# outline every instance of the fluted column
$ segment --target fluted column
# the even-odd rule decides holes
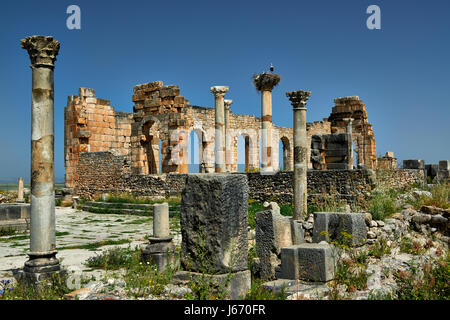
[[[224,100],[224,104],[225,124],[225,153],[226,171],[228,172],[232,171],[232,156],[231,139],[229,130],[230,122],[229,124],[229,119],[230,107],[233,102],[232,100]]]
[[[272,138],[272,97],[271,93],[273,88],[278,84],[281,79],[279,75],[271,73],[262,73],[254,76],[253,79],[254,84],[257,90],[261,92],[261,168],[261,172],[274,172],[272,159],[273,155]]]
[[[307,211],[307,152],[308,148],[307,143],[306,116],[306,103],[310,96],[311,92],[307,91],[299,90],[298,91],[286,92],[286,95],[289,99],[293,107],[294,119],[294,165],[293,180],[294,202],[294,214],[293,216],[294,220],[299,220],[306,217]]]
[[[56,257],[55,224],[54,175],[54,63],[58,54],[60,46],[59,42],[48,36],[33,36],[25,38],[21,42],[22,48],[27,50],[31,60],[32,78],[32,107],[31,136],[31,193],[30,197],[31,207],[30,242],[29,260],[25,263],[24,272],[36,276],[38,280],[40,275],[47,275],[60,269],[59,261]]]
[[[230,88],[226,86],[214,86],[210,89],[213,94],[215,98],[215,172],[225,172],[225,142],[224,105],[224,98],[225,94]]]

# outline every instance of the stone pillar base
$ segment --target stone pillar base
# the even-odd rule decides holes
[[[212,287],[217,288],[222,288],[226,291],[228,295],[231,300],[237,300],[244,299],[248,293],[251,287],[251,274],[250,270],[245,270],[243,271],[233,272],[225,274],[204,274],[195,272],[183,271],[179,271],[174,275],[172,280],[174,284],[183,285],[191,281],[197,282],[205,280],[205,277],[211,283]]]
[[[156,265],[158,272],[162,272],[166,269],[168,264],[173,264],[179,262],[175,261],[174,246],[172,242],[172,237],[158,238],[151,237],[149,240],[150,243],[141,247],[141,255],[144,262],[148,262],[152,264]]]
[[[56,257],[57,251],[50,251],[52,252],[40,253],[28,253],[30,260],[26,261],[22,272],[19,273],[19,278],[30,281],[35,283],[40,282],[49,278],[53,274],[61,271],[61,266],[59,261]]]

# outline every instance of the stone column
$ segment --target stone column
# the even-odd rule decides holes
[[[232,100],[224,100],[224,104],[225,124],[225,153],[226,171],[228,172],[232,171],[232,156],[231,139],[229,129],[230,124],[229,121],[229,117],[230,107],[233,102]]]
[[[281,79],[279,75],[271,73],[262,73],[254,76],[253,79],[254,84],[257,90],[261,92],[261,153],[261,172],[273,172],[273,167],[272,158],[273,154],[272,149],[272,98],[271,93],[273,88],[278,84]]]
[[[209,90],[214,94],[215,100],[215,172],[225,172],[225,127],[224,123],[225,119],[224,110],[224,98],[225,94],[230,88],[226,86],[214,86]]]
[[[160,204],[155,204],[153,207],[154,211],[153,232],[153,236],[159,238],[169,237],[169,208],[168,203],[164,203]]]
[[[31,208],[30,243],[29,259],[25,264],[24,269],[25,275],[37,280],[43,278],[60,269],[60,264],[56,256],[55,225],[54,160],[54,63],[58,54],[60,46],[59,42],[48,36],[34,36],[25,38],[21,42],[22,48],[27,50],[31,60],[32,78],[32,112],[31,135],[31,194],[30,198]]]
[[[352,127],[353,119],[351,118],[347,118],[343,120],[345,120],[347,121],[346,132],[348,136],[348,143],[347,147],[348,159],[348,170],[352,170],[353,168],[353,159],[352,140]]]
[[[153,205],[153,237],[148,237],[149,243],[141,246],[141,252],[143,260],[157,266],[156,267],[160,273],[165,270],[169,263],[174,263],[174,246],[172,242],[172,237],[170,236],[169,219],[169,207],[167,202]]]
[[[307,91],[300,90],[286,93],[286,95],[289,99],[293,107],[294,117],[294,170],[293,175],[294,205],[294,210],[293,219],[298,220],[306,217],[307,211],[307,152],[308,148],[307,143],[306,116],[306,103],[310,96],[311,92]]]
[[[19,177],[21,178],[18,178],[18,194],[17,201],[15,202],[22,203],[24,202],[24,185],[23,178]]]

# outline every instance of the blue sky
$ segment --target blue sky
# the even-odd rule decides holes
[[[31,72],[28,54],[20,46],[20,40],[30,35],[51,35],[62,44],[55,69],[55,176],[61,178],[64,174],[64,142],[63,111],[69,94],[77,94],[79,87],[95,88],[97,97],[109,99],[117,111],[132,112],[131,94],[134,85],[157,80],[180,86],[181,93],[195,105],[213,106],[214,99],[208,88],[214,85],[227,85],[231,88],[226,98],[233,99],[232,112],[260,116],[260,98],[251,81],[252,74],[267,70],[271,62],[283,80],[273,91],[273,120],[276,125],[292,127],[292,109],[284,92],[299,89],[312,90],[307,113],[308,121],[317,121],[329,115],[335,97],[358,95],[366,105],[369,119],[374,128],[378,155],[393,150],[398,159],[423,158],[427,164],[450,158],[449,146],[450,56],[450,2],[446,0],[419,1],[415,0],[367,1],[363,0],[259,1],[134,1],[27,1],[15,0],[0,3],[0,178],[30,177]],[[66,7],[76,3],[81,9],[81,30],[69,30],[66,26]],[[366,8],[373,3],[381,8],[381,30],[368,30]]]

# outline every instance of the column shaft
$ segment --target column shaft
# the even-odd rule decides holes
[[[261,153],[262,157],[261,166],[261,171],[266,172],[273,171],[272,156],[272,100],[271,91],[267,90],[263,90],[261,93],[261,130],[262,128],[261,137],[261,149],[262,147]]]
[[[32,124],[31,132],[32,136],[31,147],[31,213],[30,236],[30,248],[31,252],[49,252],[55,250],[56,245],[55,239],[54,174],[54,132],[53,69],[49,67],[36,67],[32,66]]]
[[[306,108],[295,108],[294,111],[294,177],[293,185],[294,189],[294,219],[296,220],[306,216],[307,210],[307,142],[306,119]]]

